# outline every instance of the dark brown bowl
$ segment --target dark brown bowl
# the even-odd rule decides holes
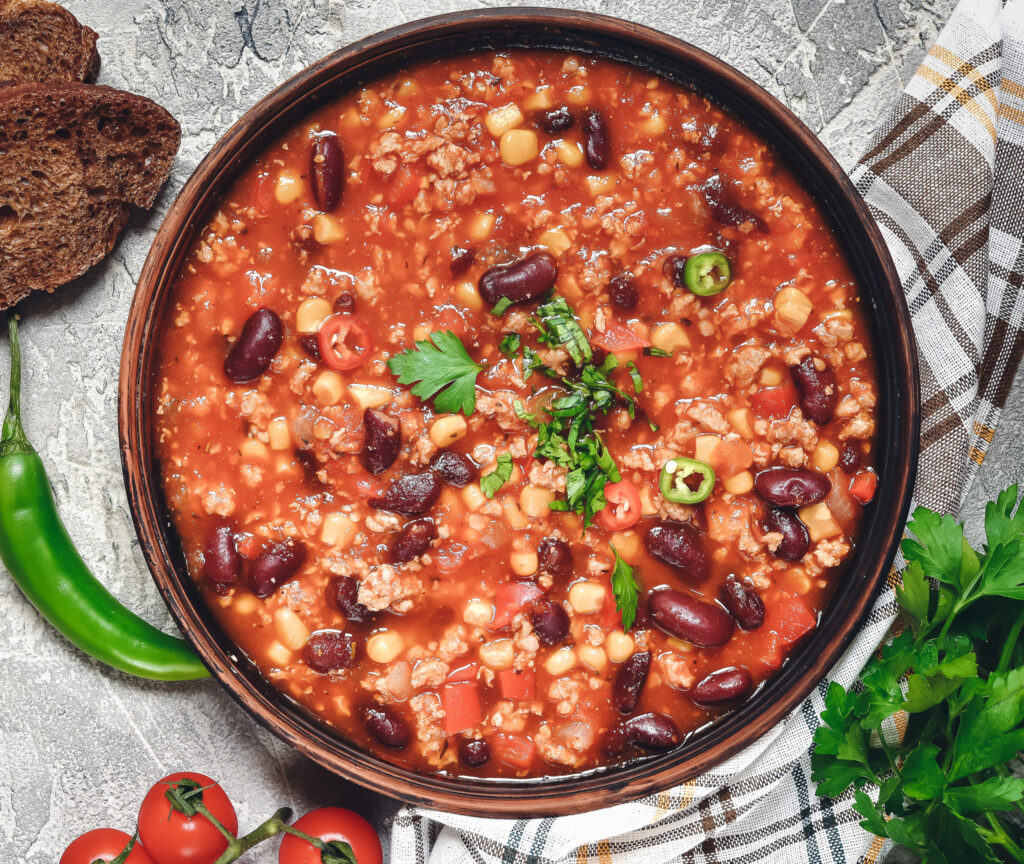
[[[334,772],[384,794],[444,810],[477,815],[516,817],[563,814],[624,802],[695,777],[758,739],[791,712],[835,663],[862,623],[890,566],[903,529],[916,470],[919,417],[918,375],[910,319],[893,263],[876,226],[845,173],[811,131],[777,100],[727,64],[692,46],[651,29],[605,16],[559,10],[501,9],[450,14],[403,25],[351,45],[312,65],[261,100],[214,145],[171,207],[155,239],[140,279],[127,324],[121,367],[119,417],[123,466],[130,504],[145,558],[175,620],[213,673],[246,710],[275,734]],[[393,765],[359,749],[264,680],[255,665],[239,652],[217,623],[188,574],[166,510],[152,442],[151,396],[161,325],[174,279],[202,224],[239,169],[250,164],[268,142],[322,101],[355,84],[428,57],[512,46],[567,48],[631,62],[702,92],[759,131],[775,147],[831,219],[863,292],[863,302],[872,324],[879,383],[878,465],[882,492],[866,513],[854,559],[815,633],[751,701],[669,754],[632,764],[578,775],[518,781],[460,778],[457,782]]]

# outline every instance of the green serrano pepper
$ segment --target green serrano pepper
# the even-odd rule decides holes
[[[155,680],[192,680],[210,675],[185,640],[163,633],[123,606],[92,574],[74,546],[61,520],[41,458],[26,438],[20,415],[21,362],[16,319],[12,314],[8,319],[11,359],[11,398],[0,436],[0,559],[31,603],[54,627],[81,650],[100,661],[129,674]]]

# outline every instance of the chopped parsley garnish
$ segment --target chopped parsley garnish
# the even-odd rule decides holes
[[[455,413],[461,410],[469,417],[475,409],[475,392],[477,376],[485,366],[472,360],[458,336],[449,331],[431,333],[430,340],[416,341],[414,349],[409,349],[390,358],[387,363],[389,370],[397,376],[400,384],[414,384],[411,393],[425,400],[432,397],[437,411],[443,413]]]
[[[489,500],[494,497],[501,488],[510,478],[514,467],[511,455],[507,452],[498,455],[495,470],[480,477],[480,484],[481,490]]]
[[[591,346],[572,309],[564,297],[555,296],[537,308],[533,321],[539,332],[538,341],[552,347],[564,347],[577,367],[591,360],[593,356]]]
[[[497,317],[501,317],[513,304],[513,302],[510,298],[503,296],[498,301],[492,308],[491,314]]]
[[[633,573],[633,568],[622,559],[614,546],[610,544],[615,557],[615,563],[611,578],[611,585],[616,601],[616,608],[621,614],[624,632],[628,632],[635,620],[638,607],[639,587]]]
[[[512,359],[516,354],[520,346],[521,338],[519,334],[515,333],[509,333],[504,336],[499,345],[499,349],[507,358]]]
[[[652,346],[648,346],[643,349],[643,353],[645,356],[658,357],[672,357],[672,352]]]

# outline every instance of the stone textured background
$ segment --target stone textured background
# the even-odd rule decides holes
[[[143,93],[167,106],[183,124],[183,144],[172,178],[152,213],[137,212],[110,258],[55,297],[35,297],[23,304],[25,426],[46,463],[66,525],[86,560],[120,599],[165,629],[171,624],[138,551],[121,481],[116,424],[117,375],[123,329],[135,282],[163,211],[217,136],[262,95],[312,61],[353,40],[418,17],[491,3],[406,0],[67,0],[66,6],[99,33],[103,64],[100,83]],[[0,861],[53,864],[69,840],[90,827],[112,826],[129,830],[145,789],[165,773],[189,767],[220,779],[237,804],[242,827],[252,826],[285,803],[302,810],[329,803],[350,806],[384,822],[394,804],[377,799],[324,772],[261,730],[212,682],[173,686],[142,683],[107,669],[80,655],[51,630],[0,573],[0,681]],[[659,27],[725,58],[793,108],[849,168],[954,6],[952,0],[563,0],[558,4],[607,13]],[[1024,406],[1017,389],[976,487],[968,516],[976,526],[983,502],[1021,472],[1019,438],[1024,429]],[[249,861],[276,862],[275,843],[249,857]],[[0,357],[0,380],[7,381],[5,349]]]

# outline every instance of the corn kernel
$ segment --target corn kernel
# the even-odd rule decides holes
[[[367,656],[374,662],[381,664],[387,664],[397,658],[404,648],[404,640],[401,634],[395,631],[386,630],[373,635],[367,640],[366,647]]]
[[[787,286],[779,291],[776,295],[773,302],[776,326],[789,332],[798,332],[806,323],[812,310],[813,306],[809,298],[798,289],[792,286]]]
[[[268,424],[269,445],[270,449],[281,451],[290,449],[292,445],[291,436],[288,423],[284,418],[276,418]]]
[[[343,396],[343,387],[341,375],[332,371],[324,371],[317,377],[312,386],[313,392],[319,404],[326,407],[337,404]]]
[[[547,247],[552,254],[556,257],[560,257],[572,246],[572,242],[563,230],[559,229],[547,230],[539,236],[537,240],[537,244]]]
[[[829,441],[820,441],[813,452],[811,458],[812,467],[816,470],[822,473],[827,473],[834,469],[837,465],[839,460],[839,449]]]
[[[741,471],[741,472],[722,481],[725,491],[735,495],[745,494],[749,492],[753,489],[753,475],[748,471]]]
[[[539,151],[539,147],[537,135],[533,130],[525,129],[512,129],[502,134],[499,145],[500,154],[503,162],[508,165],[513,167],[525,164],[537,158]]]
[[[466,419],[460,414],[452,414],[439,417],[432,423],[429,432],[430,440],[440,448],[445,448],[465,436],[468,428]]]
[[[579,144],[573,141],[563,140],[558,140],[553,145],[558,161],[569,167],[578,167],[582,165],[584,160],[584,154]]]
[[[501,138],[503,134],[519,126],[523,123],[524,118],[518,106],[514,103],[509,104],[491,110],[485,117],[485,126],[493,137]]]
[[[345,235],[341,222],[334,215],[323,213],[317,213],[312,220],[313,236],[317,243],[324,245],[332,245],[341,242]]]
[[[688,335],[680,323],[673,322],[666,322],[655,327],[650,333],[651,344],[660,349],[671,353],[683,349],[689,348],[691,344]]]
[[[321,529],[320,539],[325,545],[335,547],[344,547],[350,545],[358,530],[358,526],[346,513],[336,512],[327,515],[324,519]]]
[[[385,387],[354,383],[347,386],[348,395],[358,407],[363,409],[370,408],[380,408],[393,400],[393,393]]]
[[[311,297],[300,303],[297,309],[295,319],[297,332],[305,334],[316,333],[325,319],[331,315],[333,311],[331,304],[325,299],[321,297]]]
[[[600,610],[604,604],[606,592],[605,586],[597,582],[586,580],[577,582],[570,587],[568,598],[570,603],[576,612],[583,614],[589,614]]]
[[[551,490],[530,484],[524,487],[520,495],[520,507],[526,516],[533,518],[545,518],[550,512],[550,505],[556,496]]]
[[[296,173],[290,170],[284,170],[278,176],[275,186],[275,198],[280,205],[287,205],[292,203],[299,198],[303,191],[303,183],[301,177]]]

